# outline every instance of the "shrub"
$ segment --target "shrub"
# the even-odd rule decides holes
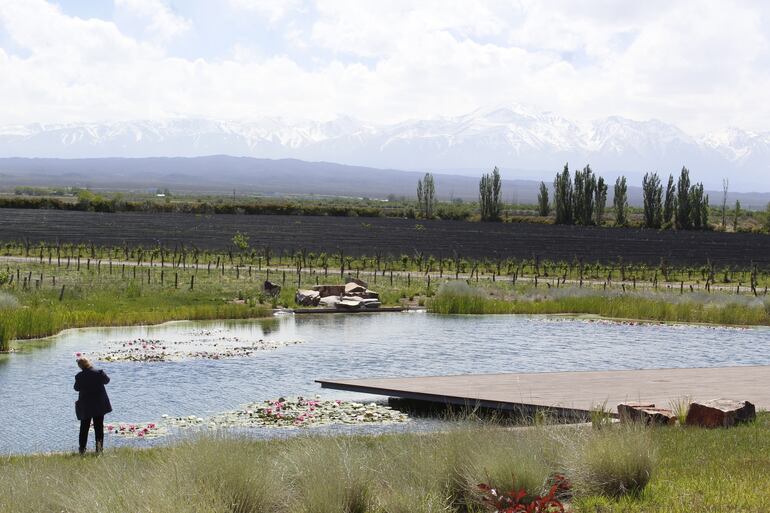
[[[656,452],[653,446],[648,429],[637,425],[618,425],[608,429],[595,430],[581,443],[577,444],[568,473],[575,485],[575,493],[589,495],[599,494],[614,497],[619,497],[627,494],[638,495],[645,487],[651,478],[656,459]]]

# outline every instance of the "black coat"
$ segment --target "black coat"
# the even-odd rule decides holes
[[[111,404],[104,385],[109,383],[110,379],[106,373],[102,370],[97,370],[90,368],[81,371],[75,377],[74,389],[79,392],[79,406],[81,414],[81,418],[89,418],[101,416],[112,411]]]

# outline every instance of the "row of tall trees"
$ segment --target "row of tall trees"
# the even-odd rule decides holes
[[[419,209],[422,216],[427,219],[431,219],[433,217],[435,198],[435,185],[433,175],[430,173],[426,173],[423,179],[418,180],[417,191],[417,197]]]
[[[703,183],[691,184],[688,168],[683,167],[676,183],[673,175],[669,175],[665,189],[658,173],[645,173],[642,182],[643,206],[643,226],[656,229],[674,227],[681,230],[701,229],[709,227],[709,196],[704,193]],[[553,207],[556,224],[603,225],[607,199],[608,186],[603,177],[596,175],[589,165],[570,173],[569,167],[566,163],[561,173],[557,173],[553,185]],[[502,196],[500,171],[496,166],[492,172],[483,175],[479,183],[479,207],[482,221],[500,221],[502,217]],[[430,219],[434,216],[435,194],[435,183],[432,174],[427,173],[417,184],[417,197],[420,213],[424,217]],[[628,189],[626,177],[622,176],[615,181],[613,204],[616,226],[625,226],[628,222]],[[541,217],[550,215],[552,207],[549,196],[549,188],[541,181],[538,196],[538,212]],[[726,222],[727,180],[723,184],[722,219],[723,229]],[[740,204],[736,203],[736,213],[740,208]]]
[[[565,165],[563,171],[557,174],[554,181],[554,207],[556,219],[556,224],[580,224],[585,225],[602,224],[606,206],[608,187],[603,177],[595,175],[589,166],[575,171],[573,180],[567,163]],[[548,189],[544,182],[541,182],[538,200],[538,208],[540,215],[548,215],[550,211],[548,200]],[[616,196],[619,191],[616,183]]]
[[[500,221],[502,218],[502,208],[501,179],[499,170],[496,166],[492,172],[482,175],[479,186],[479,198],[481,221]]]
[[[704,193],[703,183],[691,184],[688,168],[683,167],[675,186],[673,175],[669,175],[664,195],[663,185],[657,173],[645,173],[642,184],[644,220],[644,226],[650,228],[675,227],[680,230],[701,229],[708,227],[709,207],[709,196]]]

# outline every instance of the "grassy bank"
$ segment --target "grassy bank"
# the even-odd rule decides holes
[[[641,429],[601,430],[563,428],[550,431],[545,428],[508,430],[489,426],[460,428],[446,433],[420,434],[398,434],[373,437],[303,437],[265,442],[233,439],[205,439],[161,449],[109,451],[99,458],[69,455],[18,457],[0,460],[0,511],[37,511],[272,512],[294,512],[323,513],[482,511],[478,483],[485,483],[502,490],[524,487],[532,494],[544,494],[550,477],[557,472],[568,472],[573,478],[576,495],[616,494],[620,487],[634,488],[645,485],[655,466],[655,450],[650,443],[650,432]]]
[[[656,294],[648,293],[606,293],[600,289],[562,289],[553,293],[526,291],[506,293],[471,288],[461,284],[441,288],[427,303],[430,311],[443,314],[592,314],[610,318],[644,320],[668,322],[702,323],[732,325],[770,325],[770,304],[761,299],[714,294],[710,296],[699,294],[676,295],[663,293]]]
[[[165,271],[162,284],[156,273],[144,274],[110,274],[92,269],[60,271],[55,274],[50,266],[33,265],[24,269],[27,275],[33,275],[39,284],[6,287],[0,298],[0,350],[7,350],[9,341],[52,335],[64,329],[77,327],[152,324],[173,320],[189,319],[194,320],[261,317],[270,315],[272,306],[269,301],[261,301],[253,288],[246,288],[243,283],[231,283],[227,280],[204,279],[201,274],[194,286],[190,287],[190,276],[184,275],[185,284],[173,272]]]
[[[762,413],[755,423],[728,430],[709,430],[677,427],[652,429],[630,428],[547,427],[508,430],[487,426],[468,426],[445,433],[388,435],[373,437],[302,437],[286,440],[203,439],[170,447],[147,450],[109,450],[99,458],[62,455],[0,458],[0,511],[29,512],[45,511],[262,512],[364,512],[484,512],[476,484],[484,482],[503,490],[522,486],[532,493],[543,493],[553,472],[564,473],[573,484],[572,511],[596,513],[625,512],[763,512],[770,501],[770,490],[763,484],[770,469],[770,418]]]

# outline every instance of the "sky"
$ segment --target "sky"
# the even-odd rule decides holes
[[[267,116],[323,120],[346,115],[374,123],[460,115],[493,104],[518,104],[584,121],[616,114],[638,120],[661,119],[696,135],[733,126],[761,132],[770,130],[770,1],[597,1],[309,0],[0,0],[0,125],[203,118],[219,120],[247,120]]]

